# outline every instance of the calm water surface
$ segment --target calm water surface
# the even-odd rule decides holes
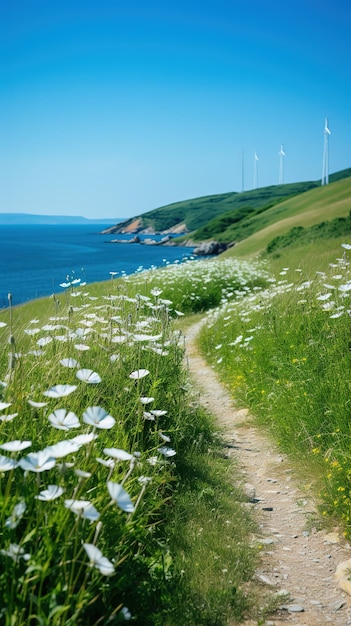
[[[111,244],[107,242],[117,238],[122,239],[121,235],[100,235],[99,232],[108,227],[105,223],[91,225],[30,225],[8,226],[0,225],[0,308],[8,305],[7,294],[11,291],[14,305],[33,299],[61,292],[60,283],[65,282],[67,276],[79,278],[90,283],[110,279],[110,271],[132,273],[142,267],[159,266],[189,257],[193,250],[182,247],[168,247],[148,246],[137,244]]]

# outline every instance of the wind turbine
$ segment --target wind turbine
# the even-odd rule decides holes
[[[324,135],[324,141],[323,158],[322,173],[322,177],[321,184],[326,186],[329,182],[329,137],[331,133],[328,126],[328,118],[325,118]]]
[[[281,147],[279,153],[278,153],[280,158],[279,165],[279,184],[283,184],[284,182],[284,158],[286,154],[284,151],[283,144],[281,144]]]
[[[256,151],[255,150],[254,157],[254,188],[257,188],[258,186],[258,163],[259,159]]]

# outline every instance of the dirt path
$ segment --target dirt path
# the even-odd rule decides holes
[[[199,392],[201,402],[216,416],[220,427],[223,432],[229,455],[237,457],[243,476],[246,490],[254,508],[261,531],[260,542],[263,546],[261,567],[256,577],[276,593],[286,591],[289,595],[289,601],[284,600],[280,610],[264,624],[269,625],[293,624],[297,626],[351,626],[351,598],[339,586],[334,576],[337,566],[351,558],[351,547],[344,542],[337,529],[333,532],[314,529],[312,520],[318,518],[313,503],[297,486],[293,471],[286,457],[278,452],[270,440],[254,426],[247,411],[236,409],[230,396],[219,382],[212,368],[206,364],[197,351],[194,340],[201,325],[201,321],[185,331],[187,357],[191,376]]]

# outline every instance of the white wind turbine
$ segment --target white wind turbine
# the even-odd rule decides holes
[[[283,184],[284,182],[284,158],[286,154],[284,151],[283,144],[281,144],[281,147],[279,153],[278,153],[280,158],[279,163],[279,184]]]
[[[324,141],[323,158],[322,173],[322,177],[321,184],[326,186],[329,182],[329,137],[331,133],[328,126],[328,118],[325,118],[324,135]]]
[[[256,151],[255,150],[254,157],[254,188],[257,188],[258,186],[258,163],[259,159]]]

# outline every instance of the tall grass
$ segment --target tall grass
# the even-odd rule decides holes
[[[2,563],[0,582],[2,617],[6,624],[46,623],[51,624],[106,623],[116,614],[123,619],[123,611],[138,615],[141,594],[136,583],[147,573],[151,556],[162,564],[162,548],[154,549],[160,539],[158,528],[163,509],[171,493],[173,457],[182,446],[182,442],[190,433],[191,414],[186,409],[181,347],[169,326],[164,306],[151,314],[136,299],[120,294],[91,301],[88,296],[78,295],[70,301],[80,303],[50,317],[44,324],[35,319],[21,333],[16,324],[17,310],[12,312],[8,364],[3,376],[1,415],[1,470],[4,474],[1,485]],[[154,623],[152,612],[160,609],[150,605],[144,623]],[[158,578],[153,576],[154,589],[163,587],[162,567]],[[156,306],[151,295],[149,303]]]
[[[277,277],[272,279],[270,288],[226,304],[209,315],[201,336],[202,350],[218,369],[222,378],[239,401],[250,407],[258,422],[269,427],[282,449],[293,454],[305,468],[307,482],[314,480],[313,471],[318,469],[318,475],[322,482],[321,495],[324,515],[336,516],[343,525],[347,538],[351,537],[350,505],[351,501],[350,480],[351,476],[350,453],[350,369],[351,365],[350,340],[351,292],[350,247],[347,243],[340,247],[338,256],[327,265],[316,268],[316,261],[309,266],[301,256],[301,264],[282,268]]]
[[[241,518],[239,539],[227,529],[227,548],[219,546],[229,502],[225,484],[220,488],[217,454],[219,443],[209,417],[194,401],[183,362],[182,335],[174,329],[172,318],[180,317],[182,304],[193,310],[206,309],[213,300],[208,298],[209,284],[217,302],[230,298],[243,280],[242,290],[266,280],[267,273],[234,261],[215,272],[215,265],[195,263],[88,287],[69,283],[62,295],[13,309],[11,305],[0,317],[0,479],[0,620],[7,626],[38,624],[57,626],[79,624],[95,625],[130,621],[145,625],[180,623],[185,614],[189,624],[197,623],[191,606],[203,607],[204,623],[225,623],[230,615],[242,616],[251,610],[244,588],[253,573],[255,555],[250,546],[250,526],[239,504],[235,516]],[[196,557],[194,527],[201,516],[205,530],[211,527],[221,559],[218,564],[211,553],[210,585],[200,584],[193,568],[193,556],[201,571],[205,545]],[[211,469],[199,471],[199,463],[212,458]],[[212,591],[221,571],[221,596]],[[184,296],[189,280],[193,282],[191,297]],[[206,277],[211,277],[204,287],[198,276]],[[207,491],[209,482],[219,493]],[[194,503],[194,516],[189,519],[189,511]]]

